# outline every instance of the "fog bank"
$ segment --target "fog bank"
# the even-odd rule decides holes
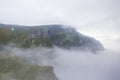
[[[120,62],[119,64],[120,58],[120,51],[118,47],[117,46],[116,49],[113,49],[105,47],[106,48],[105,51],[98,52],[97,54],[91,52],[76,50],[67,50],[61,49],[57,47],[51,48],[52,49],[48,48],[34,47],[27,49],[22,49],[14,47],[7,46],[4,51],[1,51],[0,54],[6,55],[5,54],[6,52],[7,56],[9,54],[13,56],[14,57],[18,57],[22,60],[27,62],[30,64],[35,64],[52,66],[54,67],[54,71],[56,75],[59,79],[60,80],[120,80],[120,75],[119,77],[120,71]],[[113,48],[115,48],[115,47],[114,45]],[[117,41],[116,43],[118,43]]]
[[[104,35],[104,32],[101,37],[102,39],[100,40],[105,48],[105,50],[100,52],[94,53],[86,51],[77,50],[71,49],[73,50],[68,50],[57,48],[59,47],[50,48],[34,47],[34,46],[30,48],[26,49],[14,47],[14,45],[11,45],[5,46],[4,50],[0,52],[1,55],[10,55],[13,57],[18,57],[22,60],[30,64],[36,64],[44,66],[45,65],[49,66],[49,65],[54,67],[54,71],[59,79],[62,80],[99,80],[120,80],[120,62],[119,64],[120,58],[120,47],[119,49],[120,40],[119,35],[115,36],[111,36],[109,39],[109,36]],[[94,38],[98,39],[97,37]],[[90,48],[92,45],[91,43]]]
[[[70,51],[58,50],[59,58],[57,58],[59,64],[56,68],[55,66],[56,75],[57,74],[59,79],[62,80],[75,80],[73,79],[78,80],[119,80],[120,78],[119,76],[120,72],[120,67],[119,69],[120,65],[119,60],[120,60],[120,56],[119,52],[109,51],[108,50],[106,51],[101,52],[97,54],[93,54],[89,52],[72,51]]]
[[[120,42],[119,43],[120,39],[115,39],[113,40],[103,40],[101,41],[103,44],[105,48],[105,50],[97,53],[98,54],[94,54],[90,52],[81,51],[71,50],[73,51],[69,50],[68,51],[66,50],[57,49],[56,51],[58,55],[59,53],[59,58],[57,58],[57,60],[59,64],[56,68],[55,66],[56,75],[57,74],[59,79],[62,80],[120,80],[120,62],[119,64],[120,58],[120,50],[119,46]]]

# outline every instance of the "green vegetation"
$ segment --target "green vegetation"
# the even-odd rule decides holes
[[[0,80],[58,80],[55,75],[53,71],[53,68],[50,66],[46,66],[32,65],[28,64],[25,62],[16,57],[12,57],[8,55],[9,56],[1,56],[0,59]]]
[[[12,31],[11,33],[10,29],[2,28],[0,28],[0,44],[5,44],[5,45],[9,43],[11,41],[12,37]]]
[[[16,44],[17,47],[26,48],[30,48],[31,46],[35,46],[50,47],[50,48],[54,46],[53,45],[63,48],[68,48],[70,49],[72,47],[83,47],[88,49],[97,51],[98,50],[102,50],[104,49],[101,43],[93,38],[83,35],[78,32],[73,28],[69,27],[64,28],[60,25],[52,25],[36,26],[32,27],[24,26],[5,25],[0,25],[0,48],[2,44],[3,45],[6,45],[10,43],[12,43]]]
[[[15,44],[19,47],[26,48],[28,48],[32,46],[39,46],[52,47],[53,46],[50,39],[48,37],[40,36],[42,37],[29,38],[29,35],[33,34],[31,33],[35,31],[33,30],[32,32],[30,28],[30,30],[15,28],[14,32],[13,30],[12,32],[10,28],[8,28],[0,27],[0,45],[6,45],[10,43],[10,42]]]

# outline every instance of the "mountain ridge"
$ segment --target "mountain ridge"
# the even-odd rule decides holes
[[[26,26],[12,25],[0,24],[0,44],[5,44],[5,45],[11,42],[17,44],[19,44],[19,46],[26,47],[31,47],[33,45],[38,46],[53,47],[54,45],[58,47],[69,49],[74,48],[83,49],[87,50],[94,51],[104,50],[104,48],[102,44],[97,40],[91,37],[84,35],[80,33],[74,28],[70,26],[64,25],[59,25],[55,24],[51,25],[52,24],[48,25],[32,26]]]

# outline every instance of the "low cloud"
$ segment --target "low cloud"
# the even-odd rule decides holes
[[[96,80],[119,80],[120,78],[119,73],[120,75],[120,62],[119,64],[120,58],[120,51],[118,50],[111,50],[107,49],[104,51],[102,51],[97,54],[95,54],[91,52],[76,50],[66,50],[58,48],[59,47],[49,48],[35,47],[27,49],[22,49],[14,47],[12,47],[8,46],[3,49],[5,50],[0,53],[2,54],[4,53],[12,55],[13,57],[17,57],[16,56],[30,64],[47,65],[53,66],[54,67],[54,71],[57,77],[61,80]]]

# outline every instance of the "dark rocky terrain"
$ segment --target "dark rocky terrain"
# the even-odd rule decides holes
[[[33,26],[24,26],[14,25],[10,25],[0,24],[0,45],[6,45],[10,43],[13,43],[17,45],[15,46],[26,48],[28,48],[32,46],[36,46],[51,47],[56,46],[62,48],[70,49],[75,48],[83,50],[84,48],[84,50],[97,51],[102,50],[104,49],[102,44],[97,40],[91,37],[86,36],[76,31],[77,30],[69,26],[59,25],[49,25]]]

